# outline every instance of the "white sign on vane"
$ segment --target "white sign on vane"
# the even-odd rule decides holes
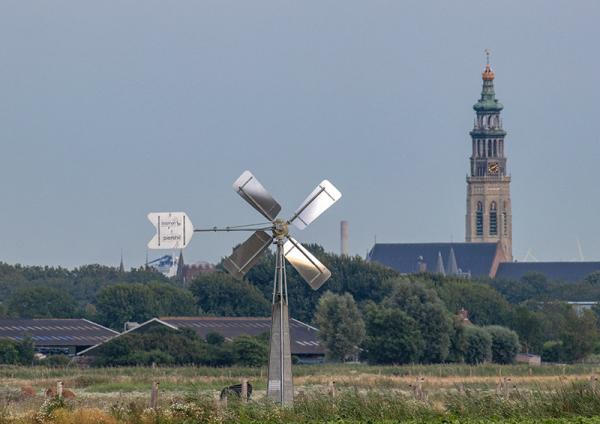
[[[148,248],[153,249],[178,249],[185,248],[191,240],[194,231],[192,223],[188,217],[184,212],[163,212],[159,213],[149,213],[148,218],[152,224],[156,227],[157,233],[148,244]]]

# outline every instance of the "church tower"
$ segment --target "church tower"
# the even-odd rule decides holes
[[[486,52],[488,57],[485,69],[482,74],[483,86],[480,99],[473,107],[476,113],[474,128],[470,133],[472,140],[472,153],[470,159],[470,173],[467,178],[466,242],[496,242],[500,241],[505,254],[505,261],[512,261],[512,221],[510,191],[510,177],[507,173],[507,159],[505,155],[505,140],[506,133],[502,127],[502,121],[499,115],[504,106],[495,98],[494,83],[495,75],[489,64],[489,52]]]

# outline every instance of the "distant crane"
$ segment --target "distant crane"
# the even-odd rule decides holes
[[[522,262],[526,262],[531,258],[534,262],[538,262],[538,259],[534,256],[532,252],[532,248],[528,248],[527,252],[522,261]]]
[[[582,246],[579,238],[576,239],[577,243],[578,250],[579,256],[579,260],[583,262],[585,259],[583,252]]]

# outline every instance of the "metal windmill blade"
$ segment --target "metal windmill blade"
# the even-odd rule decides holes
[[[224,259],[223,264],[224,268],[233,276],[240,281],[244,276],[258,261],[263,252],[273,243],[273,237],[268,235],[265,231],[260,230],[251,235],[246,241],[234,249],[232,255]]]
[[[307,282],[313,290],[318,290],[325,282],[331,276],[331,272],[315,257],[295,239],[288,236],[288,239],[283,247],[285,258],[298,272]]]
[[[236,192],[264,216],[271,221],[274,220],[281,210],[281,206],[280,206],[251,172],[246,170],[242,174],[234,183],[233,187]]]
[[[341,194],[337,188],[327,180],[323,180],[304,201],[289,221],[291,223],[301,230],[305,228],[336,202],[341,198]]]

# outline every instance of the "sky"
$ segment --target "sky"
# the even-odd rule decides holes
[[[321,243],[328,251],[339,252],[339,221],[349,220],[350,252],[363,256],[377,242],[464,241],[466,182],[474,104],[480,95],[486,48],[491,48],[497,98],[504,104],[503,118],[512,192],[514,256],[520,261],[529,253],[539,260],[579,260],[578,242],[586,260],[600,260],[600,186],[599,78],[600,1],[505,1],[263,0],[159,1],[1,0],[0,13],[0,262],[73,267],[91,263],[117,265],[122,249],[126,268],[143,264],[154,229],[145,214],[154,211],[185,211],[196,227],[256,223],[262,218],[232,190],[231,184],[245,169],[251,170],[283,207],[282,216],[288,217],[322,179],[329,179],[343,194],[342,199],[305,230],[293,232],[299,241]],[[186,261],[218,261],[246,236],[242,233],[196,234],[185,252]],[[150,251],[150,259],[169,252]]]

